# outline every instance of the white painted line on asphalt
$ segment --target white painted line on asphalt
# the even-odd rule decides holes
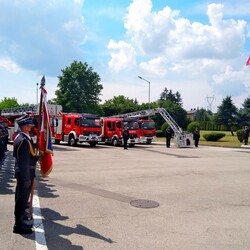
[[[35,232],[35,236],[36,248],[38,250],[46,250],[48,249],[47,246],[44,229],[43,223],[42,221],[43,217],[41,216],[41,212],[39,199],[37,191],[35,189],[33,197],[33,216]]]

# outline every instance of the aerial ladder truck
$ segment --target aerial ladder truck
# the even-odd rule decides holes
[[[184,133],[183,131],[171,116],[167,111],[166,109],[162,108],[153,108],[155,109],[150,109],[132,112],[130,113],[119,115],[119,117],[125,117],[123,118],[132,117],[139,118],[148,116],[149,117],[154,115],[158,113],[159,114],[163,117],[163,118],[168,124],[174,132],[174,141],[177,147],[192,147],[193,145],[193,135],[190,133]]]
[[[33,118],[35,124],[37,122],[39,111],[39,105],[30,105],[32,106],[28,106],[20,107],[3,109],[1,112],[1,116],[4,117],[9,120],[8,128],[9,136],[9,141],[12,141],[14,138],[18,128],[17,124],[15,124],[15,120],[23,115],[28,114]],[[62,105],[48,104],[48,109],[49,115],[53,115],[58,114],[61,110],[62,112]],[[35,127],[36,128],[32,128],[31,134],[32,138],[33,133],[35,137],[37,128]],[[34,133],[33,132],[34,129]]]

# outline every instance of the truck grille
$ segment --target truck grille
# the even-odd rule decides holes
[[[100,136],[101,133],[100,132],[96,132],[92,131],[94,132],[90,131],[86,131],[82,134],[85,136],[88,136],[93,134],[99,136]]]
[[[138,138],[137,137],[137,135],[135,134],[129,135],[129,138],[132,139]]]

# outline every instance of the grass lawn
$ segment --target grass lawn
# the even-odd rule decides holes
[[[223,147],[221,146],[228,147],[242,147],[240,146],[244,143],[239,142],[239,141],[235,132],[234,131],[234,136],[231,135],[231,132],[227,131],[207,131],[201,130],[200,133],[200,139],[199,144],[201,145],[218,146]],[[212,132],[216,132],[225,133],[226,135],[226,136],[215,142],[210,141],[206,141],[203,137],[204,134],[207,134]],[[163,137],[159,138],[156,139],[159,141],[165,141],[165,138]],[[172,140],[173,142],[173,139]]]

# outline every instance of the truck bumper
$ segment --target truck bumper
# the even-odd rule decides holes
[[[156,141],[156,137],[152,136],[148,137],[140,137],[140,143],[150,143]]]
[[[131,144],[135,144],[139,143],[139,138],[135,138],[131,139],[132,138],[128,139],[128,142],[126,143]]]
[[[92,134],[88,136],[80,135],[78,141],[79,139],[79,143],[86,142],[100,142],[102,141],[102,137],[100,136],[95,135],[97,134]]]

